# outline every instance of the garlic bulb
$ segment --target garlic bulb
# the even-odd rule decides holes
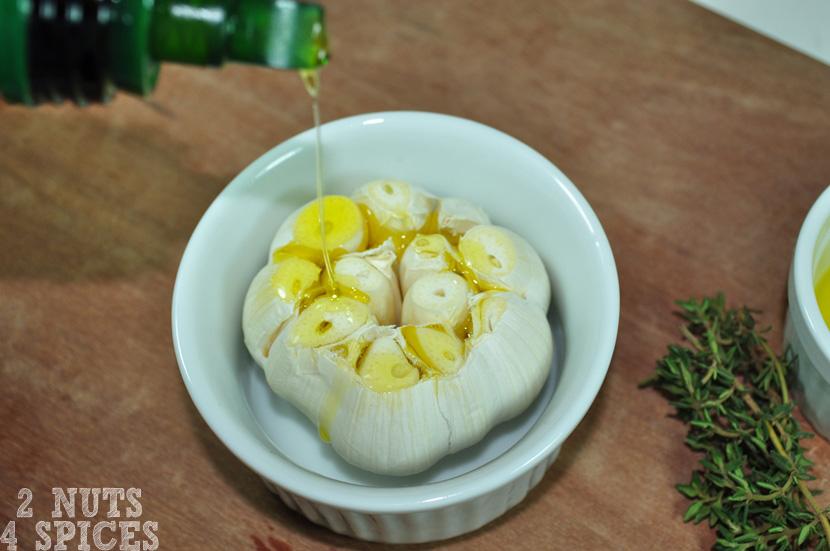
[[[319,221],[319,204],[313,201],[288,217],[274,237],[269,261],[253,279],[245,299],[242,322],[246,347],[262,369],[272,390],[305,414],[340,456],[353,465],[379,474],[406,475],[422,471],[443,457],[480,441],[494,425],[521,413],[537,395],[549,374],[554,343],[545,314],[549,298],[549,280],[539,257],[526,241],[508,230],[490,225],[486,213],[461,199],[437,199],[403,182],[375,181],[360,188],[353,199],[336,196],[324,197],[326,242],[333,258],[333,283],[323,270]]]
[[[505,228],[489,225],[479,225],[471,228],[460,238],[458,248],[465,264],[472,272],[483,288],[508,290],[515,291],[546,311],[550,300],[550,283],[544,265],[536,252],[525,239]]]

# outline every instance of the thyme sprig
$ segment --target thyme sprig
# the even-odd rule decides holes
[[[748,308],[727,309],[722,294],[715,297],[677,302],[685,325],[680,328],[686,345],[670,345],[667,353],[657,364],[655,374],[641,385],[658,389],[676,409],[677,417],[689,425],[686,442],[689,447],[704,454],[689,483],[677,485],[677,490],[692,501],[684,516],[684,521],[698,523],[705,520],[718,532],[714,548],[731,550],[812,548],[830,551],[830,509],[821,509],[807,483],[814,479],[811,472],[812,462],[805,457],[801,441],[814,435],[802,430],[793,415],[794,407],[786,384],[795,360],[788,355],[778,356],[773,352]]]

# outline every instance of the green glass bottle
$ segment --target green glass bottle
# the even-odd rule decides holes
[[[0,92],[7,102],[34,105],[48,101],[59,102],[68,99],[81,105],[106,101],[119,89],[143,95],[149,94],[155,86],[161,62],[166,61],[217,67],[227,61],[250,63],[282,69],[312,69],[326,64],[328,55],[323,8],[319,5],[289,0],[0,0]]]

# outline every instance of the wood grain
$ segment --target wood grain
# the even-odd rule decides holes
[[[616,352],[602,392],[549,473],[524,503],[485,529],[443,544],[452,549],[698,549],[713,544],[711,531],[679,521],[687,503],[672,487],[687,478],[697,459],[682,443],[684,430],[659,395],[635,388],[677,333],[673,299],[724,290],[731,301],[763,309],[778,344],[786,305],[785,280],[798,228],[812,201],[830,182],[830,68],[682,0],[466,2],[358,0],[328,3],[334,60],[324,74],[324,119],[389,109],[433,110],[475,119],[515,135],[554,161],[584,192],[608,232],[621,277],[622,315]],[[172,350],[169,311],[176,266],[189,235],[207,205],[235,174],[268,148],[309,126],[309,105],[296,75],[240,66],[211,70],[166,66],[155,95],[147,101],[121,94],[111,105],[81,110],[68,106],[28,109],[0,104],[0,528],[16,514],[18,487],[32,488],[36,515],[48,519],[52,486],[142,487],[143,519],[158,521],[162,549],[268,549],[377,548],[317,528],[283,506],[215,437],[192,406],[181,381]],[[830,476],[830,444],[818,438],[810,443],[820,479]],[[32,523],[18,523],[21,549],[32,549]]]

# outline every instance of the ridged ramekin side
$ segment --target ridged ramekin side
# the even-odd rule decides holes
[[[313,501],[287,491],[270,481],[263,479],[267,487],[279,496],[288,507],[299,512],[313,522],[344,535],[363,540],[387,543],[420,543],[447,539],[473,531],[496,519],[521,502],[542,479],[545,473],[558,455],[558,448],[544,460],[515,479],[487,493],[466,501],[447,506],[418,511],[394,513],[378,512],[364,512],[337,507]]]

